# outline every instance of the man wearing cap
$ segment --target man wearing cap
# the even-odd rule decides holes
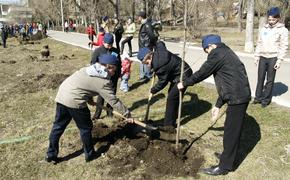
[[[288,30],[283,23],[279,22],[280,20],[280,9],[277,7],[272,7],[268,12],[268,23],[264,25],[264,26],[259,33],[259,35],[255,52],[255,64],[258,65],[258,76],[255,97],[253,104],[260,104],[263,108],[270,104],[272,99],[272,91],[275,79],[276,72],[280,67],[280,65],[287,53],[288,43]],[[266,77],[267,81],[268,82],[264,83]]]
[[[153,48],[156,44],[157,40],[154,34],[154,30],[152,24],[151,19],[147,18],[145,12],[141,11],[140,13],[139,11],[138,18],[139,22],[141,22],[141,26],[139,32],[138,39],[139,49],[144,48],[142,47],[147,47],[152,50]],[[151,78],[150,68],[145,64],[140,63],[140,79],[143,79],[147,80]]]
[[[114,38],[112,34],[110,33],[105,33],[104,37],[104,41],[103,45],[96,49],[94,51],[92,55],[91,62],[91,64],[96,64],[94,63],[99,62],[99,57],[104,54],[110,54],[116,57],[117,57],[118,60],[117,67],[115,75],[111,77],[112,82],[113,80],[114,90],[115,94],[117,90],[118,77],[119,79],[121,72],[121,61],[120,57],[119,52],[116,48],[113,47]],[[99,119],[102,111],[102,109],[98,107],[104,105],[104,99],[100,96],[98,96],[96,103],[99,105],[96,107],[96,111],[94,115],[93,114],[93,119]],[[111,112],[109,111],[108,110],[107,115],[112,116]],[[113,108],[109,105],[111,104],[107,104],[107,107],[111,109]]]
[[[181,62],[182,62],[181,58],[167,50],[166,45],[161,41],[157,43],[154,53],[148,47],[144,47],[140,49],[137,58],[141,60],[143,64],[149,65],[153,70],[158,78],[158,82],[150,89],[151,95],[155,94],[165,88],[170,81],[170,86],[168,92],[166,107],[165,117],[163,125],[159,127],[159,130],[170,132],[175,132],[176,120],[178,115],[179,95],[179,91],[176,84],[180,81],[181,66]],[[189,77],[192,73],[190,66],[185,62],[184,69],[184,78]],[[182,94],[185,94],[186,88],[182,89]]]
[[[234,170],[234,162],[236,158],[240,137],[245,116],[249,101],[251,100],[251,93],[247,75],[245,68],[243,64],[235,53],[227,46],[221,42],[221,36],[211,34],[203,37],[202,42],[202,46],[204,50],[208,55],[206,62],[200,67],[200,69],[182,82],[178,84],[178,89],[182,90],[187,87],[198,83],[212,75],[214,76],[216,88],[219,96],[214,107],[212,109],[212,118],[215,119],[217,118],[221,107],[226,103],[228,106],[226,112],[226,117],[224,126],[223,147],[224,149],[220,156],[220,161],[218,165],[210,168],[202,169],[201,172],[210,175],[222,175],[226,174],[230,171]]]
[[[58,154],[59,150],[59,140],[72,118],[74,120],[80,132],[81,139],[83,143],[85,158],[86,162],[90,161],[96,158],[91,132],[93,125],[90,116],[90,111],[87,106],[87,103],[94,106],[93,97],[97,95],[101,96],[112,106],[118,111],[127,117],[130,116],[130,112],[116,96],[114,91],[112,82],[110,79],[115,74],[118,63],[118,59],[112,55],[105,54],[99,57],[99,62],[87,67],[82,68],[70,76],[60,85],[55,101],[57,102],[55,119],[49,138],[49,148],[48,146],[46,161],[55,163],[59,162]]]

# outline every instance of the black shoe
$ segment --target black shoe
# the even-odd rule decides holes
[[[261,102],[255,99],[252,103],[253,104],[260,104]]]
[[[98,153],[97,155],[96,151],[95,151],[92,153],[93,154],[85,158],[85,160],[87,163],[92,161],[98,157]]]
[[[217,159],[220,159],[221,157],[221,153],[215,152],[214,155]]]
[[[218,175],[225,175],[230,171],[223,169],[219,168],[219,166],[212,166],[214,167],[200,169],[199,172],[202,173],[209,175],[217,176]]]
[[[56,164],[60,162],[60,158],[56,157],[55,156],[51,157],[46,156],[45,158],[46,162]]]
[[[158,130],[165,132],[170,133],[174,134],[172,133],[176,133],[176,130],[174,126],[170,125],[165,125],[167,126],[160,126],[159,125]]]

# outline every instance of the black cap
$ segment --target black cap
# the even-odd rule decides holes
[[[138,16],[139,16],[145,19],[146,17],[146,12],[142,11],[141,10],[138,14]]]

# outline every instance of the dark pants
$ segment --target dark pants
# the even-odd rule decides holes
[[[171,126],[176,126],[176,120],[178,116],[179,98],[179,91],[177,87],[177,83],[172,83],[169,88],[168,93],[168,95],[166,105],[166,110],[165,115],[164,126],[173,125]],[[182,97],[187,89],[185,87],[182,91]]]
[[[94,35],[88,35],[89,40],[92,42],[94,41]]]
[[[132,56],[132,46],[131,41],[133,38],[133,36],[129,36],[131,37],[126,37],[126,39],[124,39],[121,43],[121,51],[120,51],[122,55],[123,53],[125,43],[128,43],[129,51],[129,56]]]
[[[102,111],[102,108],[99,108],[103,106],[105,101],[104,100],[101,96],[98,96],[96,102],[96,109],[95,113],[93,117],[95,119],[99,119],[101,115]],[[119,76],[119,72],[117,75],[116,73],[112,79],[114,87],[114,92],[116,95],[118,80]],[[106,107],[107,107],[112,110],[113,110],[112,106],[107,103]],[[112,112],[111,111],[107,111],[107,115],[111,116],[112,114]]]
[[[78,109],[70,108],[58,103],[57,102],[56,108],[56,112],[55,119],[49,138],[49,146],[47,152],[47,156],[50,157],[57,157],[59,150],[59,140],[61,136],[70,122],[72,118],[73,118],[77,126],[80,131],[80,134],[83,145],[85,156],[86,159],[91,156],[92,156],[94,152],[94,148],[92,138],[91,131],[93,127],[93,124],[90,117],[90,112],[88,108]]]
[[[275,63],[276,65],[277,58],[270,58],[260,57],[260,59],[258,69],[258,77],[256,91],[255,96],[255,100],[262,103],[267,105],[271,103],[272,97],[272,93],[275,77],[276,73],[276,69],[274,69]],[[264,84],[265,78],[266,76],[266,84]]]
[[[116,48],[117,48],[119,52],[121,52],[122,55],[122,52],[120,50],[120,42],[122,38],[122,34],[120,37],[120,35],[116,35],[115,37],[116,43]]]
[[[8,47],[6,45],[6,39],[4,38],[2,38],[3,45],[3,49],[4,48]]]
[[[226,117],[224,125],[223,147],[224,149],[221,155],[219,166],[221,169],[232,170],[234,169],[234,162],[236,158],[238,148],[244,120],[246,112],[248,106],[248,102],[244,104],[234,105],[228,105],[228,107],[226,111]]]

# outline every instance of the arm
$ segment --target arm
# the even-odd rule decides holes
[[[283,30],[281,34],[279,46],[278,51],[278,58],[277,63],[281,63],[281,61],[283,61],[287,53],[288,45],[288,30],[285,28],[283,28]]]
[[[168,71],[167,73],[166,69],[163,68],[156,72],[156,74],[158,77],[158,81],[155,85],[155,86],[151,88],[150,92],[153,94],[154,94],[158,92],[164,88],[168,83],[168,79],[167,81],[168,75]]]
[[[98,54],[98,49],[95,49],[92,55],[90,64],[93,64],[99,61],[98,59],[99,53]]]
[[[258,38],[256,48],[254,55],[255,57],[255,64],[257,65],[259,61],[260,57],[260,50],[262,43],[260,33],[259,31]]]
[[[215,107],[220,108],[225,104],[225,100],[224,102],[223,99],[220,97],[222,96],[219,96],[216,102]]]

